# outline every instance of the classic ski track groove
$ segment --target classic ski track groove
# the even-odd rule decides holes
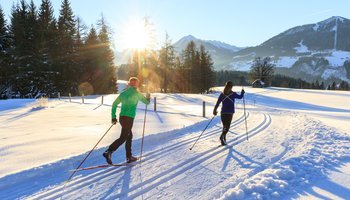
[[[141,191],[137,191],[137,192],[128,196],[128,199],[133,199],[137,197],[164,183],[176,177],[181,175],[186,176],[183,173],[190,170],[194,170],[195,167],[200,166],[208,162],[210,163],[216,161],[217,159],[227,155],[222,153],[227,150],[227,148],[219,146],[206,151],[202,153],[193,160],[197,160],[201,156],[207,155],[203,158],[199,159],[199,160],[194,162],[192,161],[188,161],[183,164],[178,164],[177,166],[183,166],[188,165],[190,166],[180,168],[180,170],[174,173],[173,173],[171,169],[166,171],[170,171],[169,173],[163,172],[161,173],[168,176],[147,187]],[[252,134],[249,136],[252,137],[264,130],[270,125],[272,121],[270,115],[264,113],[264,118],[262,122],[256,127],[248,131],[248,134]],[[236,145],[246,140],[244,133],[237,137],[228,141],[228,145]],[[142,185],[145,185],[147,181],[145,181],[137,185],[132,186],[129,190],[135,190]],[[111,198],[118,198],[118,194],[117,196]],[[250,175],[258,173],[258,171]],[[162,188],[163,190],[169,186]],[[206,155],[206,154],[210,152],[210,154]],[[173,170],[176,166],[172,168]],[[169,174],[174,174],[170,176]],[[154,179],[157,180],[158,178]]]
[[[219,154],[227,150],[227,147],[214,147],[204,152],[200,153],[196,158],[182,162],[156,175],[151,178],[133,186],[128,190],[133,191],[142,186],[144,189],[137,191],[129,196],[127,198],[134,198],[145,193],[146,192],[190,170],[203,163],[209,164],[219,157],[225,156],[226,154],[221,155]],[[97,180],[103,179],[113,174],[123,171],[129,167],[120,167],[116,168],[112,167],[94,173],[73,179],[69,185],[74,184],[74,186],[67,188],[65,192],[68,196],[70,191],[79,188],[87,186],[93,183]],[[267,114],[263,114],[263,119],[261,123],[247,132],[250,138],[256,135],[269,127],[272,121],[271,116]],[[59,185],[56,189],[36,195],[34,198],[38,199],[47,198],[58,198],[60,195],[60,191],[63,187]],[[236,145],[246,140],[246,134],[244,133],[228,141],[228,145]],[[169,151],[188,144],[192,142],[197,137],[194,137],[181,142],[181,144],[176,144],[168,145],[172,148]],[[232,128],[239,125],[244,125],[243,115],[230,124]],[[206,133],[203,139],[221,131],[221,128],[215,128],[214,130],[210,130]],[[142,168],[145,169],[144,166],[147,166],[152,163],[153,157],[142,164]],[[153,154],[160,149],[156,149],[145,155],[149,156]],[[160,156],[166,152],[161,152],[155,155]],[[118,198],[119,194],[111,198]],[[257,170],[254,174],[259,172]],[[248,116],[249,118],[249,111]]]
[[[100,179],[108,177],[111,174],[117,173],[125,170],[126,168],[123,166],[118,168],[112,167],[106,168],[82,177],[77,178],[73,178],[68,185],[72,185],[72,184],[77,182],[78,181],[83,181],[87,180],[89,182],[86,184],[82,185],[83,186],[89,185],[90,184],[96,181],[95,179]],[[156,153],[152,159],[147,157],[147,161],[151,160],[155,160],[155,158],[164,154],[169,151],[168,148],[171,148],[171,150],[178,148],[185,145],[190,144],[196,140],[199,134],[196,134],[196,136],[190,138],[180,142],[163,147],[160,148],[162,149],[157,148],[148,153],[146,153],[144,157],[151,155],[155,153]],[[244,115],[242,112],[242,115],[237,119],[231,123],[231,128],[235,127],[242,124],[243,121],[244,123]],[[201,138],[205,138],[211,135],[216,134],[220,132],[222,128],[220,127],[206,132],[202,135],[209,135]],[[60,187],[59,185],[55,191],[48,192],[51,193],[49,194],[60,192],[61,189],[62,191],[63,183]],[[247,119],[249,118],[250,114],[251,113],[247,112]],[[45,198],[40,196],[36,197],[38,199]],[[180,138],[181,138],[187,135],[181,135]],[[164,148],[168,149],[166,151],[162,150]],[[72,186],[76,189],[77,186]],[[172,140],[173,140],[178,138],[172,138]],[[142,165],[145,166],[146,162]],[[98,175],[102,174],[101,177]],[[79,184],[77,185],[82,186]],[[68,191],[68,189],[65,190]]]

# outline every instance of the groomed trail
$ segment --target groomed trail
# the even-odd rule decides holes
[[[94,199],[206,199],[225,197],[229,199],[243,197],[241,193],[225,194],[230,188],[241,187],[244,182],[254,181],[260,173],[265,174],[276,167],[277,173],[270,176],[278,176],[277,180],[271,179],[264,180],[274,187],[269,188],[258,181],[265,179],[259,178],[255,187],[261,188],[257,191],[266,190],[263,194],[276,198],[289,194],[291,190],[302,186],[308,182],[308,176],[300,177],[295,174],[288,168],[280,164],[290,160],[289,155],[294,153],[316,155],[316,161],[306,158],[296,165],[306,163],[308,171],[318,170],[318,166],[313,163],[324,156],[319,149],[308,152],[318,144],[323,149],[326,142],[312,139],[316,136],[311,133],[315,130],[320,130],[319,123],[305,117],[295,114],[292,122],[284,122],[283,117],[284,113],[265,114],[251,109],[247,112],[247,119],[249,123],[248,135],[250,140],[246,140],[244,117],[241,110],[237,112],[231,126],[231,131],[227,137],[228,145],[224,146],[219,145],[218,137],[221,131],[221,126],[219,117],[214,118],[212,126],[203,134],[196,147],[191,152],[189,148],[200,134],[199,125],[167,133],[168,138],[157,138],[157,144],[148,144],[154,147],[146,150],[142,163],[132,167],[114,167],[92,171],[77,177],[68,184],[66,189],[62,192],[62,185],[44,191],[30,197],[34,199],[57,199],[63,195],[63,199],[77,199],[87,197]],[[281,131],[280,122],[287,128],[283,131],[284,137],[275,138]],[[296,183],[288,185],[286,181],[294,178]],[[255,189],[246,189],[245,198],[250,191]],[[138,147],[139,140],[133,144]],[[304,132],[309,132],[306,139]],[[102,161],[99,157],[96,162]],[[338,147],[331,144],[332,148]],[[304,122],[305,126],[299,126]],[[300,135],[295,135],[296,131]]]
[[[304,113],[292,109],[288,110],[264,105],[256,105],[255,100],[263,97],[259,96],[255,98],[247,98],[246,117],[249,130],[246,134],[245,119],[242,105],[238,100],[236,112],[233,118],[230,131],[227,136],[227,146],[221,146],[219,140],[222,128],[220,116],[216,116],[193,149],[189,150],[192,145],[210,120],[210,117],[187,126],[150,135],[146,135],[142,163],[131,166],[113,167],[77,172],[73,179],[63,188],[64,183],[70,172],[85,157],[86,153],[64,159],[33,169],[26,170],[3,178],[8,184],[6,197],[0,195],[1,199],[13,199],[17,198],[32,199],[270,199],[297,198],[302,195],[305,187],[309,187],[313,182],[326,177],[329,172],[338,168],[349,162],[350,138],[348,134]],[[105,163],[101,155],[106,148],[102,146],[96,150],[82,167]],[[145,129],[152,132],[153,122],[162,120],[162,114],[175,115],[167,110],[156,112],[149,110],[150,127]],[[125,152],[123,146],[113,154],[113,161],[118,164],[125,161]],[[159,98],[179,100],[194,103],[199,101],[180,95],[170,95]],[[135,138],[133,142],[133,152],[137,155],[140,151],[141,138]],[[37,184],[27,185],[33,176],[37,182],[42,181],[46,184]],[[181,107],[178,103],[173,110],[182,111]],[[336,195],[343,200],[348,193]],[[205,97],[215,101],[216,95]],[[142,118],[143,111],[141,107],[138,114]],[[21,188],[20,192],[13,187]]]

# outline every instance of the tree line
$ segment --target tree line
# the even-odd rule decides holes
[[[118,67],[117,75],[118,79],[127,79],[128,77],[135,76],[139,78],[146,86],[149,91],[163,92],[165,93],[169,92],[194,93],[205,93],[209,91],[209,88],[215,86],[215,75],[213,69],[213,63],[210,54],[208,53],[203,45],[197,47],[193,41],[189,42],[184,50],[178,54],[176,53],[167,34],[165,41],[159,51],[149,50],[136,50],[133,55],[129,64],[124,64]]]
[[[69,0],[63,0],[59,12],[57,20],[54,16],[54,11],[50,0],[42,0],[38,9],[32,0],[28,3],[24,0],[20,0],[17,4],[12,7],[9,23],[6,20],[1,6],[0,9],[0,98],[14,97],[21,97],[56,96],[59,91],[63,95],[70,93],[74,95],[84,92],[91,93],[109,93],[115,91],[115,67],[113,61],[114,57],[110,43],[111,38],[110,29],[102,15],[96,26],[92,25],[90,29],[86,28],[81,19],[75,16],[70,5]]]

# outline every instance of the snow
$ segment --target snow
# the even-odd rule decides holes
[[[321,76],[322,78],[327,79],[333,77],[338,78],[342,80],[350,82],[350,80],[347,78],[346,73],[347,75],[345,68],[341,68],[335,67],[337,68],[329,68],[324,71]]]
[[[0,155],[1,159],[0,172],[0,199],[80,199],[347,199],[350,195],[350,128],[348,124],[350,117],[350,93],[343,91],[304,90],[281,88],[254,88],[246,87],[246,117],[241,100],[236,100],[236,112],[233,118],[230,131],[227,136],[228,146],[221,147],[218,140],[222,127],[219,115],[214,118],[191,152],[189,149],[212,118],[210,114],[219,94],[200,95],[196,94],[151,94],[157,98],[157,113],[153,109],[152,103],[147,108],[147,116],[142,164],[138,164],[132,167],[113,167],[87,171],[77,172],[73,179],[63,188],[68,177],[110,126],[110,114],[111,104],[118,95],[106,95],[102,106],[100,96],[87,96],[83,105],[80,97],[73,97],[72,102],[67,99],[50,99],[46,104],[32,100],[10,100],[0,101],[0,120],[1,124],[0,141]],[[120,125],[115,125],[84,163],[83,167],[105,163],[101,153],[120,135]],[[145,105],[140,102],[134,125],[133,153],[139,155],[145,109]],[[113,162],[118,163],[125,162],[125,151],[122,147],[113,154]],[[206,118],[202,118],[202,100],[207,102]],[[245,118],[247,119],[248,141],[246,136]],[[240,91],[242,87],[234,87],[233,91]]]
[[[303,44],[303,40],[302,40],[298,43],[299,45],[299,47],[295,47],[294,49],[296,50],[296,53],[308,53],[309,51],[308,47]]]
[[[306,27],[305,29],[305,26],[299,26],[289,29],[283,33],[285,34],[283,35],[292,35],[299,32],[305,31]]]
[[[350,52],[344,51],[332,51],[329,56],[326,56],[325,59],[327,59],[329,61],[330,65],[335,67],[339,67],[343,66],[344,62],[349,59],[350,59]]]
[[[280,56],[278,60],[273,63],[278,67],[291,68],[294,64],[297,60],[298,61],[299,58],[297,57],[292,57],[284,56]]]
[[[313,27],[314,32],[315,31],[318,31],[319,27],[320,27],[318,23],[316,23]]]
[[[121,80],[117,80],[117,85],[118,93],[120,93],[125,89],[127,88],[128,82],[129,81]]]
[[[219,48],[223,48],[229,50],[233,52],[236,52],[242,49],[242,48],[237,47],[223,42],[214,40],[207,40],[205,41]]]

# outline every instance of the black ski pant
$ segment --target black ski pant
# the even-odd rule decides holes
[[[122,145],[125,141],[126,157],[128,158],[132,156],[132,152],[131,148],[132,144],[132,136],[133,138],[132,130],[134,118],[129,117],[125,116],[120,116],[119,119],[119,121],[122,127],[121,134],[119,138],[112,143],[109,147],[109,151],[111,151],[113,152],[118,149],[120,145]]]
[[[221,119],[223,126],[222,134],[221,134],[220,138],[223,138],[226,142],[226,135],[228,132],[229,131],[233,116],[233,114],[228,114],[222,113],[221,115]]]

